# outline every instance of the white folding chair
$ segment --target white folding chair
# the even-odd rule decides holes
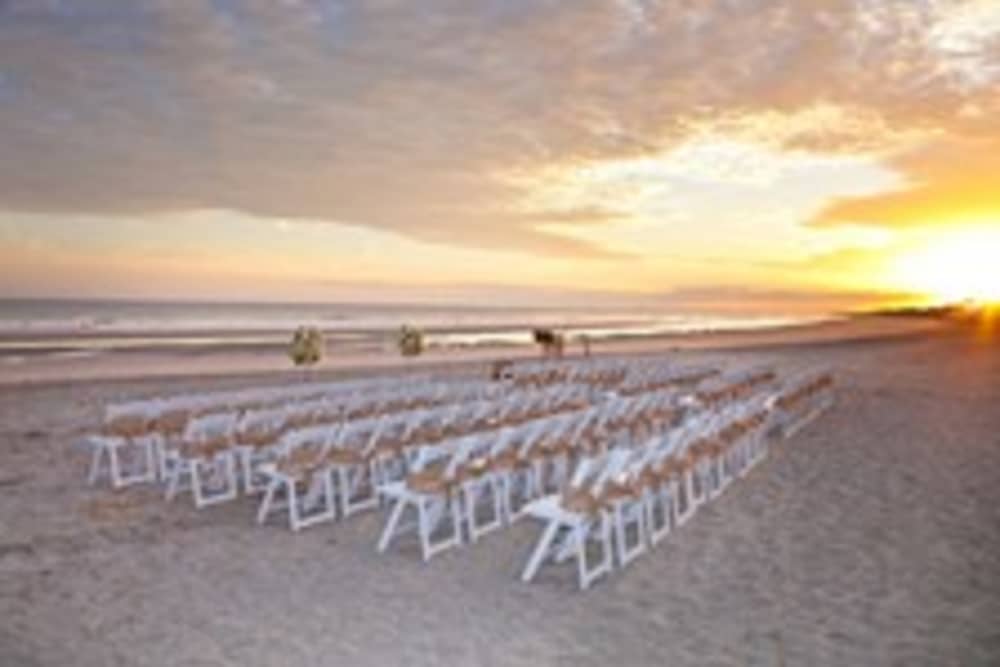
[[[238,484],[235,455],[233,448],[233,436],[238,417],[236,413],[229,412],[196,418],[189,423],[184,435],[182,446],[168,453],[168,480],[166,494],[167,500],[172,500],[181,489],[186,477],[197,509],[235,499],[238,493]]]
[[[273,509],[287,509],[290,528],[294,531],[336,518],[337,502],[329,465],[324,457],[332,441],[342,429],[339,424],[313,426],[288,433],[282,437],[281,450],[278,460],[263,464],[259,470],[270,478],[256,516],[258,523],[263,525]]]
[[[530,582],[545,561],[550,559],[560,562],[575,555],[579,587],[586,590],[595,579],[611,571],[613,564],[613,550],[610,518],[600,499],[607,480],[617,474],[628,459],[629,451],[617,450],[595,458],[582,460],[578,465],[565,495],[553,494],[531,502],[525,509],[526,514],[544,523],[545,527],[522,573],[522,581]],[[587,542],[596,542],[602,552],[596,564],[589,564],[587,554]]]
[[[424,562],[439,553],[462,543],[462,524],[461,504],[457,490],[457,474],[478,442],[479,436],[469,436],[435,445],[421,447],[414,460],[406,479],[382,485],[378,492],[393,505],[378,544],[378,552],[385,552],[397,535],[415,529],[418,534]],[[411,508],[416,511],[416,522],[408,524],[400,524],[405,511]],[[446,527],[444,536],[435,537],[435,533],[445,518],[450,518],[450,533]]]

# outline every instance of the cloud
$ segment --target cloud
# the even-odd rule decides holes
[[[713,285],[675,290],[662,295],[661,304],[688,310],[704,309],[710,312],[758,312],[772,315],[843,312],[867,309],[888,304],[906,304],[918,301],[919,297],[908,292],[884,290],[803,288],[799,289],[776,289]]]
[[[830,226],[848,223],[892,228],[939,227],[971,222],[1000,224],[1000,189],[996,180],[1000,171],[1000,140],[987,141],[949,138],[897,156],[890,161],[893,166],[908,177],[908,187],[884,193],[836,200],[819,212],[811,223],[817,226]]]
[[[430,0],[426,2],[362,1],[93,0],[83,3],[8,0],[0,9],[0,203],[14,211],[132,216],[225,208],[261,217],[313,219],[375,228],[437,243],[575,257],[618,259],[601,244],[555,230],[552,226],[595,226],[618,217],[618,211],[572,205],[539,209],[533,180],[507,176],[661,154],[707,132],[767,143],[784,150],[832,153],[899,150],[926,136],[952,136],[974,148],[996,133],[997,39],[982,14],[970,18],[962,4],[828,0],[773,2],[565,2]],[[918,187],[927,198],[957,197],[958,180],[899,158],[899,168],[922,179]],[[885,213],[909,219],[901,204],[883,202],[882,210],[848,199],[820,216],[823,222]]]

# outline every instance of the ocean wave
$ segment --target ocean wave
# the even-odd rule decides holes
[[[426,330],[429,344],[437,346],[504,345],[532,344],[530,331],[538,326],[563,331],[570,338],[586,335],[593,340],[662,334],[759,329],[811,323],[824,318],[788,316],[780,314],[728,315],[693,313],[668,313],[649,310],[508,308],[403,306],[337,306],[222,304],[150,304],[99,302],[0,302],[0,352],[18,356],[57,353],[71,357],[90,356],[103,351],[144,348],[188,348],[230,346],[275,346],[285,344],[291,331],[304,324],[324,329],[331,343],[343,347],[384,342],[389,345],[399,327],[404,323]]]

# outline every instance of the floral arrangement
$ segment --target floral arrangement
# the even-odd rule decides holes
[[[397,338],[397,345],[400,351],[403,356],[419,356],[425,349],[424,334],[418,328],[404,325],[400,329]]]
[[[318,328],[301,326],[297,329],[293,336],[289,352],[289,356],[296,366],[307,366],[316,364],[321,360],[324,350],[324,342],[322,333]]]

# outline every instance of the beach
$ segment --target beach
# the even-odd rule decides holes
[[[269,330],[267,334],[214,330],[201,331],[196,338],[175,333],[157,345],[139,344],[132,346],[54,351],[44,336],[38,341],[48,352],[0,357],[0,386],[76,381],[200,376],[214,376],[222,379],[266,374],[270,382],[294,381],[306,375],[301,369],[292,368],[287,354],[291,330],[279,333]],[[661,353],[665,350],[759,347],[830,343],[891,337],[906,337],[939,331],[947,325],[933,317],[917,319],[887,316],[860,315],[848,317],[832,317],[793,325],[707,331],[630,334],[619,333],[590,340],[590,350],[595,354],[628,354]],[[431,344],[421,357],[401,360],[394,341],[395,330],[372,330],[350,333],[364,337],[363,345],[327,339],[322,363],[308,371],[310,377],[322,377],[324,373],[393,372],[402,369],[440,369],[471,363],[485,363],[498,358],[527,359],[538,357],[538,348],[531,343],[531,322],[515,326],[507,323],[503,330],[514,342],[487,339],[482,342],[446,345]],[[480,326],[449,330],[444,336],[458,336],[460,330],[473,339],[484,331]],[[580,340],[569,337],[566,353],[570,357],[584,354]],[[238,342],[249,338],[266,338],[267,342]],[[137,339],[146,335],[132,329],[128,335]],[[96,334],[90,339],[99,343],[107,338]]]
[[[256,502],[246,499],[197,512],[186,497],[167,504],[158,489],[137,487],[117,492],[85,485],[87,456],[72,443],[98,423],[104,404],[123,399],[294,381],[297,377],[280,352],[140,353],[108,359],[78,359],[0,369],[0,665],[698,665],[996,665],[1000,656],[1000,346],[962,325],[921,318],[869,318],[783,330],[612,341],[597,346],[596,354],[669,354],[680,363],[771,364],[780,371],[822,365],[836,374],[836,404],[801,432],[774,445],[769,458],[654,550],[581,594],[570,567],[545,569],[531,585],[517,579],[540,528],[528,520],[423,564],[413,544],[378,556],[374,548],[385,514],[368,513],[294,534],[281,524],[255,525]],[[332,356],[312,377],[329,378],[445,368],[480,373],[491,358],[538,356],[531,347],[440,350],[407,364],[388,354]]]

